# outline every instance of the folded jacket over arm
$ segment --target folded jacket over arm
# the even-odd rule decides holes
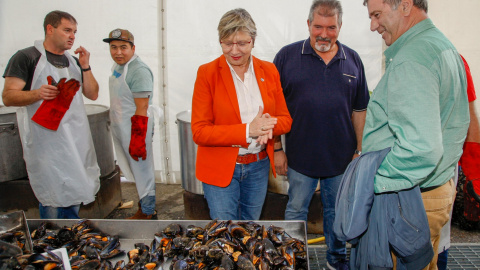
[[[351,162],[345,171],[336,200],[336,214],[334,224],[334,232],[340,240],[347,241],[352,244],[350,259],[350,269],[389,269],[393,267],[391,251],[397,256],[397,269],[423,269],[434,256],[430,240],[430,232],[419,186],[403,191],[374,194],[374,179],[377,170],[390,148],[366,153]]]

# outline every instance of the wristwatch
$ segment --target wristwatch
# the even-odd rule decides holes
[[[362,152],[356,149],[354,153],[358,155],[361,155]]]

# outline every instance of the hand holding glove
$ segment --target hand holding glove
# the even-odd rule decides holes
[[[56,131],[58,128],[60,123],[66,112],[69,108],[72,101],[76,93],[80,88],[80,82],[74,79],[70,79],[69,81],[66,81],[66,78],[62,78],[56,86],[60,92],[57,97],[51,100],[44,100],[31,119],[38,124],[48,129]],[[48,76],[47,78],[49,85],[55,85],[55,82],[51,76]]]
[[[146,142],[145,142],[147,130],[148,122],[148,117],[144,116],[136,115],[131,116],[131,138],[129,148],[129,153],[132,158],[138,162],[139,157],[141,159],[146,160],[147,155],[146,146]]]

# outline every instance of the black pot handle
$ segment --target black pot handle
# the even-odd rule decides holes
[[[6,123],[0,123],[0,132],[7,131],[7,129],[10,130],[14,130],[15,128],[15,123],[13,122],[10,122]]]

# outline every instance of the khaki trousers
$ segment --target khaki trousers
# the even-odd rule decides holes
[[[424,268],[426,270],[437,270],[437,263],[438,253],[437,253],[440,237],[441,228],[450,220],[450,211],[456,195],[456,188],[453,179],[450,179],[447,183],[437,188],[421,193],[422,198],[426,212],[430,230],[431,241],[435,255],[429,265]],[[392,252],[392,254],[394,265],[394,269],[396,269],[396,259]]]

